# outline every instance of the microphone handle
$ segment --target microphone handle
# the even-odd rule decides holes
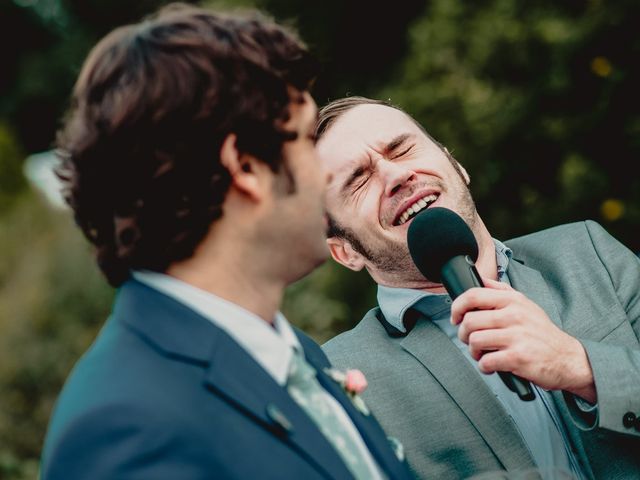
[[[484,287],[483,283],[472,259],[468,256],[459,255],[446,262],[442,268],[441,277],[444,285],[452,300],[456,298],[467,290],[474,287]],[[497,372],[504,383],[509,389],[517,394],[522,401],[530,401],[535,399],[535,394],[529,381],[519,376],[509,372]]]

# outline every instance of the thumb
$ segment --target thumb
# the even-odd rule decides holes
[[[483,284],[484,282],[485,287],[500,290],[513,290],[513,288],[506,283],[500,282],[492,279],[486,278],[482,278]]]

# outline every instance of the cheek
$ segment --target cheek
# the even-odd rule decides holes
[[[374,180],[364,189],[360,193],[357,199],[357,215],[362,218],[368,223],[379,225],[381,213],[384,209],[382,192],[383,194],[382,186]]]
[[[373,195],[369,195],[364,198],[361,204],[360,213],[364,218],[373,223],[377,224],[379,220],[379,203]]]
[[[357,208],[353,212],[348,221],[358,230],[363,234],[367,234],[377,236],[380,231],[379,204],[377,198],[372,195],[367,195],[369,196],[363,197]]]

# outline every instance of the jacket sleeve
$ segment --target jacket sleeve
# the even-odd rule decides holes
[[[65,426],[45,452],[41,467],[40,480],[78,480],[90,478],[96,480],[120,479],[124,480],[163,479],[187,478],[192,479],[204,479],[208,476],[198,463],[189,458],[189,452],[185,451],[183,439],[173,437],[170,432],[176,430],[163,428],[169,420],[154,417],[150,412],[130,406],[109,406],[87,412]]]
[[[608,273],[610,282],[620,304],[626,313],[626,318],[608,335],[599,341],[578,338],[584,346],[593,371],[597,397],[597,408],[592,413],[578,406],[574,397],[565,393],[565,399],[574,420],[580,429],[587,430],[599,428],[640,437],[640,345],[638,340],[640,336],[640,259],[606,232],[601,226],[594,222],[588,220],[586,227],[597,255]],[[619,338],[624,338],[624,346],[620,344]]]

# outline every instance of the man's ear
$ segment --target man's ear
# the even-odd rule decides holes
[[[220,160],[222,164],[229,172],[232,178],[232,186],[244,194],[254,199],[261,197],[263,188],[261,175],[264,169],[268,167],[252,156],[245,153],[241,153],[237,148],[237,136],[231,132],[224,140],[220,152]]]
[[[470,176],[466,170],[451,154],[446,147],[443,147],[445,153],[448,158],[453,162],[455,162],[455,165],[457,169],[463,178],[467,186],[470,185]]]
[[[347,240],[337,237],[331,237],[326,240],[331,254],[335,261],[348,268],[355,271],[361,271],[365,266],[365,258],[353,248]]]
[[[456,160],[456,162],[464,179],[466,184],[469,185],[470,185],[471,179],[470,181],[470,176],[464,167]]]

